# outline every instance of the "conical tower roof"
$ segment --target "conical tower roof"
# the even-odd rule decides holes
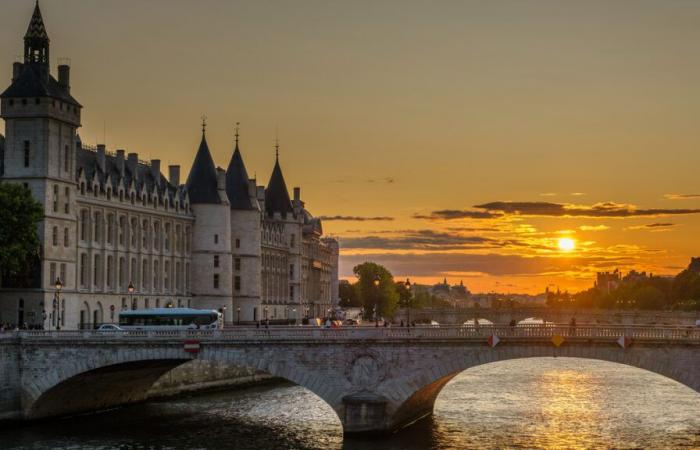
[[[238,133],[236,139],[235,149],[226,172],[226,190],[229,200],[231,209],[238,210],[252,210],[253,206],[250,199],[249,186],[249,179],[238,144]]]
[[[267,214],[271,216],[275,213],[280,213],[285,216],[288,213],[293,213],[291,202],[279,162],[279,158],[277,158],[272,174],[265,193],[265,207]]]
[[[39,6],[38,0],[35,5],[35,8],[26,33],[24,37],[25,40],[31,39],[35,39],[49,41],[49,39],[43,20]]]
[[[216,169],[203,130],[202,139],[186,183],[188,193],[191,204],[221,204],[221,199],[218,193]]]

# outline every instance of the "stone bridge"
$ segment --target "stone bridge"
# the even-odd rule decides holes
[[[528,318],[538,318],[554,323],[569,323],[571,319],[575,317],[578,324],[615,325],[682,325],[693,326],[700,317],[700,312],[666,311],[647,311],[582,309],[568,308],[534,307],[520,308],[465,308],[443,309],[411,309],[410,314],[411,321],[424,322],[436,321],[441,324],[453,325],[462,324],[475,318],[486,319],[496,324],[508,324],[512,320],[519,322]],[[406,309],[399,309],[394,317],[394,322],[407,321],[409,315]]]
[[[700,392],[700,329],[691,327],[539,326],[443,327],[406,328],[362,327],[327,329],[300,327],[274,327],[269,329],[241,328],[214,331],[101,333],[90,331],[22,332],[0,335],[0,419],[28,420],[98,410],[143,400],[149,388],[164,373],[192,359],[216,361],[262,370],[307,388],[329,404],[338,415],[346,433],[372,433],[396,430],[430,414],[439,391],[454,377],[470,367],[508,359],[535,357],[572,357],[596,359],[634,366],[666,376]]]

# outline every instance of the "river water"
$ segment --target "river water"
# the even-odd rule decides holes
[[[286,384],[264,386],[243,390],[211,393],[173,400],[152,402],[101,413],[70,418],[0,431],[0,449],[239,449],[302,449],[395,450],[489,448],[700,448],[700,394],[671,380],[634,368],[597,361],[565,358],[536,358],[483,365],[463,372],[444,388],[436,402],[434,415],[390,437],[368,440],[343,438],[340,423],[334,412],[316,396],[298,386]]]

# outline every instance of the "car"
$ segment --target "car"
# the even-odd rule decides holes
[[[115,332],[124,331],[122,328],[115,324],[103,324],[98,327],[96,331],[101,332]]]

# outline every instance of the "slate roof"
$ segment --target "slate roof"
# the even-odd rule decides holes
[[[101,169],[97,161],[97,153],[92,149],[85,147],[78,140],[76,148],[77,174],[83,173],[88,182],[86,187],[88,191],[92,190],[92,184],[95,179],[103,190],[110,186],[113,192],[117,193],[119,184],[122,178],[116,163],[116,156],[112,154],[105,154],[105,171]],[[167,197],[170,205],[174,204],[176,197],[182,206],[185,202],[185,195],[184,190],[170,184],[165,176],[161,172],[155,177],[150,166],[140,162],[136,166],[136,177],[135,177],[125,159],[123,183],[127,191],[133,180],[138,198],[145,191],[150,195],[156,189],[161,203]],[[108,178],[112,185],[107,185]]]
[[[254,209],[250,199],[249,186],[249,179],[237,142],[235,149],[226,172],[226,190],[231,209],[238,210],[250,210]]]
[[[70,94],[64,87],[60,86],[57,80],[51,75],[46,73],[46,67],[42,64],[31,63],[29,64],[23,64],[20,74],[13,82],[0,96],[0,98],[7,98],[48,97],[57,99],[71,104],[80,107],[82,106]]]
[[[49,40],[43,20],[39,6],[38,1],[35,3],[35,8],[26,33],[24,39],[39,39],[49,41]]]
[[[221,199],[218,192],[217,181],[217,172],[203,132],[201,142],[188,177],[186,184],[191,204],[221,204]]]
[[[267,214],[271,216],[275,213],[280,213],[284,216],[289,213],[293,214],[291,202],[284,178],[279,164],[279,160],[276,161],[271,177],[265,192],[265,207]]]

